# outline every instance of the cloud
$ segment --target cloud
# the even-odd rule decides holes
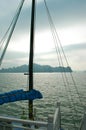
[[[69,66],[71,66],[73,70],[86,70],[86,43],[78,43],[80,44],[76,43],[78,44],[70,45],[63,46],[63,49],[66,56],[67,60],[69,64]],[[53,66],[59,66],[58,58],[58,54],[56,52],[54,48],[53,51],[44,53],[41,53],[35,56],[36,62],[40,63],[41,64],[49,64]],[[68,66],[67,65],[65,58],[62,54],[62,52],[61,50],[62,59],[64,66]]]
[[[66,0],[67,1],[59,0],[51,0],[47,1],[47,4],[49,8],[51,14],[54,20],[55,24],[56,24],[61,27],[68,26],[74,24],[72,25],[79,23],[83,23],[83,20],[85,24],[86,20],[86,16],[85,18],[86,10],[86,1],[84,0],[83,1],[79,0],[70,0],[72,1]]]
[[[85,33],[86,35],[86,16],[85,18],[86,12],[86,0],[65,0],[67,1],[61,0],[46,0],[48,7],[52,17],[54,23],[58,31],[62,34],[60,38],[63,44],[67,42],[68,45],[63,47],[70,61],[73,66],[75,65],[75,68],[77,68],[80,61],[81,59],[81,64],[83,64],[85,69],[85,64],[86,58],[85,60],[86,50],[86,43],[85,45],[86,38]],[[30,30],[31,12],[31,0],[26,0],[22,9],[21,14],[18,20],[17,25],[15,29],[13,38],[11,39],[14,44],[17,40],[18,45],[22,45],[21,43],[22,39],[26,38],[27,32],[29,35]],[[16,1],[9,0],[9,2],[5,0],[3,0],[0,4],[0,38],[2,37],[9,25],[11,21],[20,2],[20,0],[14,0]],[[50,29],[50,27],[43,0],[39,0],[37,1],[36,10],[36,21],[35,25],[37,30],[40,34],[39,36],[43,36],[41,30],[45,33],[46,30]],[[9,51],[7,55],[6,53],[5,60],[9,67],[11,64],[12,66],[20,63],[21,64],[25,62],[27,62],[26,54],[22,52],[17,52],[16,50],[16,53]],[[37,62],[44,63],[45,65],[45,62],[54,65],[54,62],[56,58],[55,52],[54,50],[51,52],[46,53],[48,52],[41,53],[41,50],[40,53],[37,55],[36,53],[35,57]],[[46,42],[46,38],[38,40],[38,43],[44,42],[44,44],[47,43],[46,51],[50,46],[48,43],[48,40]],[[50,44],[50,40],[47,34],[47,40],[48,38]],[[40,47],[37,48],[40,49],[41,45],[40,43]],[[36,45],[39,46],[39,44]],[[17,38],[16,36],[17,33]],[[69,42],[68,40],[69,37]],[[12,60],[12,64],[11,62]]]
[[[64,47],[64,51],[68,52],[72,51],[76,51],[80,50],[78,51],[82,50],[86,50],[86,43],[76,43],[78,44],[73,44],[65,46]]]
[[[4,68],[12,67],[25,64],[28,64],[28,54],[23,52],[11,51],[7,51],[2,62],[2,63],[1,67]]]
[[[73,70],[85,70],[86,68],[86,43],[80,43],[78,44],[79,43],[72,45],[67,45],[63,47],[64,51],[68,61],[69,65],[70,66],[71,66]],[[10,51],[7,51],[4,59],[2,65],[2,67],[6,67],[6,68],[20,65],[27,64],[28,64],[28,53],[26,52],[12,51],[8,50]],[[42,65],[46,65],[47,64],[53,66],[59,66],[59,64],[56,51],[55,50],[54,48],[53,50],[44,52],[39,52],[34,55],[34,62]],[[65,64],[65,60],[63,56],[62,55],[63,59],[62,59],[65,66],[67,66],[67,64]]]
[[[61,28],[65,26],[68,26],[74,24],[84,23],[85,25],[86,19],[85,15],[86,13],[86,1],[84,0],[83,1],[79,0],[71,0],[73,1],[65,0],[67,1],[59,0],[46,0],[47,4],[52,17],[53,21],[58,28],[60,27]],[[14,15],[17,8],[20,2],[19,0],[14,0],[16,1],[9,0],[9,1],[9,3],[7,2],[4,0],[1,2],[0,9],[0,21],[1,29],[5,28],[5,29],[1,31],[5,31],[6,27],[10,24],[11,20]],[[49,23],[44,2],[43,0],[38,0],[38,2],[36,6],[36,23],[37,29],[40,29],[40,26],[42,30],[44,27],[45,29],[47,28]],[[19,28],[16,30],[23,30],[27,29],[27,25],[30,26],[30,19],[31,7],[31,2],[30,0],[26,0],[22,9],[22,11],[18,21],[18,24],[16,28]],[[8,5],[10,4],[11,6]],[[7,11],[2,11],[5,10]],[[48,20],[45,20],[46,19]]]
[[[66,55],[71,67],[75,70],[86,70],[86,43],[78,43],[80,44],[77,44],[66,46],[64,48],[65,53],[66,51]]]

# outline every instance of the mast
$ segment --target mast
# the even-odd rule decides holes
[[[33,89],[33,63],[34,49],[34,30],[35,16],[35,0],[32,0],[32,5],[31,18],[31,24],[30,37],[30,49],[29,62],[29,77],[28,75],[29,79],[29,90]],[[33,114],[33,101],[29,100],[29,106],[28,104],[29,108],[29,119],[33,120],[34,119]]]

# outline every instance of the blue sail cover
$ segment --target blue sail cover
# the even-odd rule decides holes
[[[0,95],[0,105],[4,104],[5,103],[13,102],[23,100],[32,100],[39,99],[43,98],[42,94],[37,90],[33,89],[29,91],[25,91],[22,89],[18,90],[15,90],[1,94]]]

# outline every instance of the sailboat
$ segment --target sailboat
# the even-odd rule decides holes
[[[2,94],[0,94],[0,105],[4,104],[5,103],[13,102],[23,100],[29,100],[28,106],[29,108],[29,120],[27,120],[15,118],[0,116],[0,129],[3,130],[26,130],[24,129],[31,130],[37,130],[35,129],[44,130],[64,130],[61,125],[61,110],[60,112],[61,107],[59,102],[57,100],[54,116],[49,116],[47,121],[38,121],[34,120],[33,107],[33,101],[34,99],[38,99],[43,98],[43,97],[40,91],[36,90],[33,89],[33,65],[34,47],[34,31],[35,13],[35,0],[32,0],[32,6],[31,19],[31,23],[30,46],[29,63],[29,73],[28,71],[29,77],[29,89],[28,91],[18,90],[14,90],[10,92],[6,92]],[[2,53],[0,60],[0,66],[2,62],[6,51],[10,40],[14,30],[19,16],[24,2],[26,0],[21,0],[21,3],[18,10],[16,17],[14,18],[13,19],[11,23],[11,29],[10,29],[10,25],[6,33],[10,30],[10,31],[7,41]],[[54,33],[56,33],[55,26],[54,27],[53,22],[49,11],[48,8],[46,1],[44,0],[46,8],[50,22],[51,28],[53,25],[54,29]],[[82,122],[80,126],[79,130],[86,130],[86,115],[84,112],[84,118],[83,116]],[[58,36],[57,34],[58,40],[59,42],[63,52],[65,58],[65,55]],[[75,122],[74,123],[74,130],[78,130],[78,129]],[[75,83],[73,77],[71,74],[74,85]],[[76,86],[75,84],[75,86],[77,93],[78,93]],[[59,52],[60,57],[61,59],[61,56]],[[66,75],[65,76],[66,78]]]

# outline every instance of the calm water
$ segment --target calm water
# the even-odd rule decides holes
[[[55,109],[56,102],[59,101],[61,102],[61,106],[62,122],[62,126],[65,127],[66,130],[75,130],[72,126],[68,126],[68,124],[71,125],[75,123],[76,123],[75,125],[79,126],[84,110],[82,106],[82,104],[85,108],[86,104],[86,72],[76,72],[78,73],[73,73],[73,77],[75,81],[76,85],[74,87],[74,84],[69,73],[68,72],[65,76],[60,73],[38,73],[34,74],[34,88],[39,90],[41,91],[43,95],[43,99],[34,101],[34,108],[36,108],[36,118],[42,120],[47,120],[48,113],[49,114],[53,114]],[[23,88],[24,90],[28,89],[28,77],[26,76],[22,73],[17,74],[13,73],[14,74],[0,74],[0,93]],[[26,118],[27,117],[28,111],[28,101],[16,101],[18,102],[5,104],[0,106],[0,115],[10,116],[15,117],[21,118],[24,109],[25,113]],[[78,89],[79,97],[76,90]],[[62,80],[62,76],[63,78],[64,80]],[[66,81],[64,78],[66,77]],[[65,84],[69,83],[68,84],[68,85]],[[80,96],[80,101],[79,99]]]

